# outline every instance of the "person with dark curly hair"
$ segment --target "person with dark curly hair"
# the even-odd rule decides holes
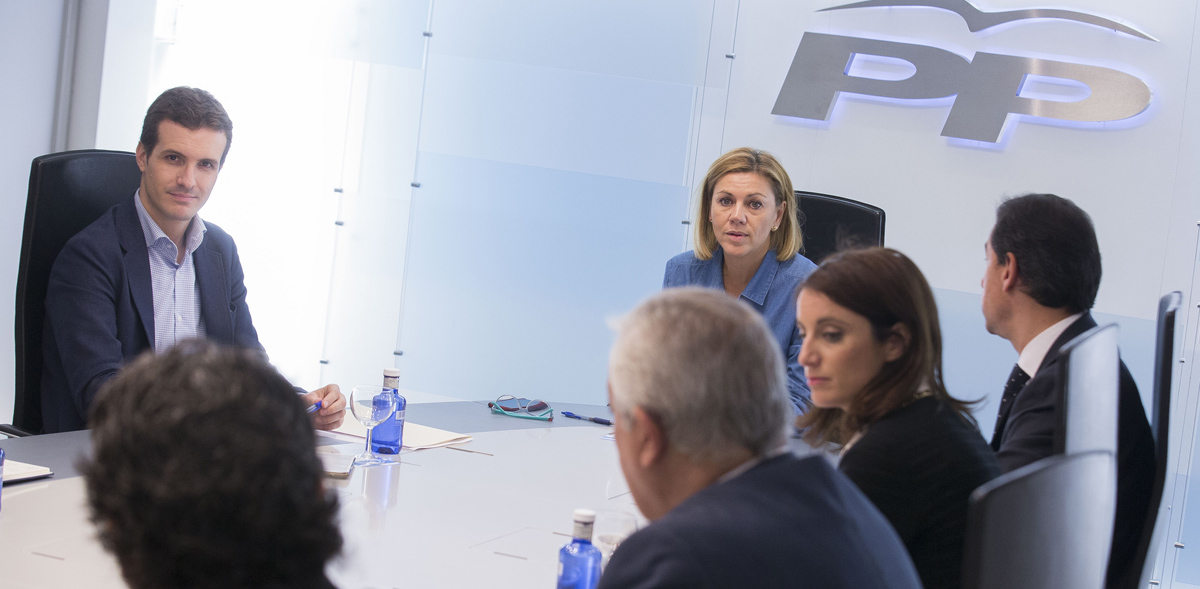
[[[343,541],[335,521],[338,508],[337,495],[322,488],[323,469],[315,451],[315,435],[303,403],[290,384],[255,352],[222,347],[193,339],[162,355],[145,354],[120,372],[98,394],[90,415],[94,455],[80,466],[86,479],[88,504],[102,544],[114,554],[130,588],[333,588],[325,573],[326,563],[340,552]]]

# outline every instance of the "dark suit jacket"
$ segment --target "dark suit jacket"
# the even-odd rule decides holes
[[[1117,501],[1113,543],[1108,572],[1107,587],[1135,587],[1140,571],[1135,571],[1132,563],[1146,516],[1155,471],[1154,456],[1154,442],[1136,384],[1122,360],[1119,367],[1119,405],[1118,412]],[[1072,324],[1052,345],[1035,375],[1016,396],[1008,411],[998,417],[1004,424],[991,441],[1004,472],[1008,472],[1054,453],[1056,429],[1059,421],[1058,406],[1059,350],[1066,343],[1097,325],[1088,312]]]
[[[962,566],[970,493],[1001,473],[997,460],[976,427],[964,420],[947,404],[933,397],[925,397],[893,411],[870,425],[860,439],[843,454],[838,468],[858,486],[891,523],[908,550],[925,589],[956,589],[961,586]]]
[[[88,409],[100,387],[131,359],[154,346],[154,304],[147,245],[132,198],[116,206],[71,239],[55,261],[48,286],[44,332],[44,367],[42,381],[42,402],[45,430],[49,433],[85,429]],[[203,320],[208,339],[221,343],[262,350],[247,307],[243,273],[233,239],[216,225],[206,222],[207,232],[193,255]]]
[[[823,457],[798,458],[789,454],[765,461],[727,482],[714,484],[692,495],[661,519],[631,536],[617,548],[600,581],[599,588],[811,588],[827,589],[920,588],[920,582],[901,542],[886,520],[850,481],[831,467]]]

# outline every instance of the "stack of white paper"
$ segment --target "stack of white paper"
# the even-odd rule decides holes
[[[403,447],[409,449],[423,449],[440,447],[468,442],[472,440],[471,436],[409,422],[405,422],[403,436]],[[346,419],[340,427],[334,430],[338,433],[365,439],[367,434],[366,427],[356,420]]]
[[[4,465],[3,482],[7,483],[50,476],[54,473],[47,467],[41,466],[10,460],[5,460]]]

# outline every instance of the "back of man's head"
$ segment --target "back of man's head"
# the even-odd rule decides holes
[[[790,412],[784,361],[777,344],[760,315],[746,305],[713,289],[684,288],[667,290],[642,303],[620,322],[611,356],[609,375],[614,410],[627,417],[634,407],[640,407],[660,423],[672,448],[699,461],[720,459],[733,451],[748,451],[757,456],[783,444]]]
[[[161,357],[146,354],[120,372],[98,395],[90,415],[94,456],[82,465],[87,484],[89,505],[102,542],[116,557],[131,588],[266,587],[329,587],[324,572],[326,562],[341,550],[342,540],[336,524],[337,499],[322,488],[323,469],[315,453],[315,435],[302,403],[290,385],[258,353],[222,348],[200,341],[187,341]]]
[[[190,130],[206,128],[222,132],[226,135],[226,144],[220,160],[223,164],[231,146],[232,140],[232,121],[221,103],[210,93],[201,89],[181,86],[166,90],[155,99],[147,110],[139,140],[144,147],[147,153],[151,153],[157,144],[160,124],[164,121],[170,121]]]
[[[997,209],[997,219],[990,238],[990,245],[1000,263],[1005,263],[1007,253],[1012,253],[1016,259],[1021,290],[1043,306],[1056,309],[1064,308],[1073,313],[1084,312],[1093,306],[1100,283],[1102,271],[1099,247],[1092,221],[1086,213],[1071,201],[1052,194],[1028,194],[1005,200]]]

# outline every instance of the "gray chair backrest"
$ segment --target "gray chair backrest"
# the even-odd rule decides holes
[[[1100,450],[1117,455],[1119,392],[1119,370],[1118,329],[1115,323],[1091,329],[1070,341],[1060,349],[1060,425],[1056,433],[1056,451],[1069,454]]]
[[[1116,467],[1114,454],[1097,451],[1066,455],[1054,455],[1005,474],[975,490],[970,499],[962,584],[963,589],[1103,589],[1112,537],[1116,489]]]
[[[1154,378],[1150,420],[1152,433],[1155,440],[1155,475],[1151,490],[1150,504],[1134,563],[1141,576],[1140,587],[1147,587],[1154,568],[1145,567],[1152,545],[1160,545],[1154,539],[1156,529],[1160,529],[1159,520],[1168,466],[1168,457],[1172,377],[1175,366],[1174,345],[1176,318],[1182,296],[1178,290],[1160,297],[1158,312]]]

